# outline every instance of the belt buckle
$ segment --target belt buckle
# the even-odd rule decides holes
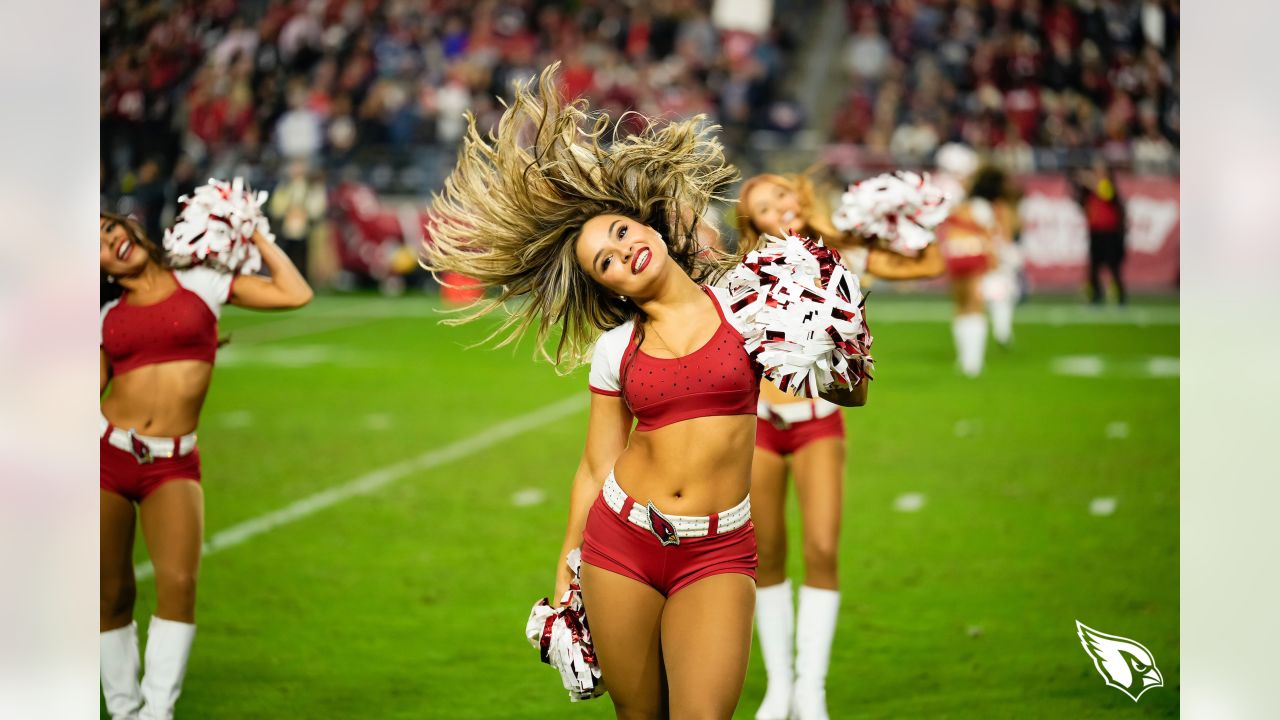
[[[784,431],[790,429],[791,425],[792,424],[771,409],[767,413],[767,421],[776,429]]]
[[[672,546],[679,545],[679,537],[672,523],[649,501],[647,507],[650,524],[650,530],[659,540],[662,546]]]
[[[131,453],[139,464],[149,464],[153,462],[154,458],[153,454],[149,446],[139,438],[133,429],[128,429],[128,435]]]

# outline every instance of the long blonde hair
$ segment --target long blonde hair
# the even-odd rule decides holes
[[[785,175],[763,173],[747,179],[740,187],[737,206],[738,254],[744,255],[761,247],[763,232],[776,232],[777,229],[763,231],[755,226],[745,205],[746,198],[751,190],[763,183],[777,184],[797,194],[799,205],[806,219],[804,227],[789,228],[800,234],[815,239],[822,238],[836,242],[845,235],[830,223],[831,212],[829,204],[810,178],[808,173]]]
[[[671,259],[697,282],[710,281],[733,260],[728,256],[700,251],[696,227],[707,205],[736,174],[703,116],[659,126],[647,119],[640,133],[618,139],[617,125],[605,114],[590,114],[585,99],[565,104],[557,91],[556,63],[546,68],[538,79],[516,85],[515,97],[501,117],[496,132],[482,137],[471,112],[467,114],[467,131],[458,160],[441,193],[435,194],[421,264],[433,273],[456,272],[500,291],[465,308],[462,316],[445,321],[455,325],[479,319],[517,298],[525,302],[507,308],[507,318],[485,339],[506,346],[534,326],[538,354],[565,371],[580,363],[598,334],[639,316],[634,304],[610,295],[579,267],[574,249],[584,222],[600,214],[619,214],[651,226],[664,237]],[[562,327],[553,355],[547,351],[546,342],[556,324]]]

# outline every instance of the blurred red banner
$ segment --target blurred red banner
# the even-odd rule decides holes
[[[1074,290],[1086,282],[1088,255],[1088,238],[1083,211],[1073,196],[1071,186],[1064,176],[1030,175],[1020,178],[1024,196],[1018,209],[1023,224],[1022,243],[1028,282],[1033,290]],[[1169,290],[1177,288],[1179,279],[1180,217],[1180,192],[1178,178],[1120,175],[1117,179],[1128,217],[1127,255],[1123,273],[1127,287],[1138,290]]]

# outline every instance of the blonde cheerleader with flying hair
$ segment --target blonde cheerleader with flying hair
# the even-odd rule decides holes
[[[748,498],[761,367],[743,345],[747,329],[730,310],[728,293],[709,284],[735,261],[701,246],[698,226],[709,201],[736,175],[703,118],[646,127],[637,134],[619,138],[609,117],[589,114],[584,100],[565,104],[557,93],[554,64],[537,81],[520,86],[493,135],[481,136],[472,116],[456,168],[433,203],[433,220],[422,264],[432,272],[459,272],[497,291],[454,322],[468,322],[502,309],[507,313],[491,338],[503,345],[530,331],[542,355],[562,371],[589,360],[590,407],[584,448],[570,491],[567,528],[555,561],[555,598],[562,598],[576,578],[564,558],[581,546],[580,586],[596,658],[618,718],[730,718],[743,686],[750,646],[757,554]],[[828,395],[845,406],[864,403],[868,384],[861,382]],[[554,329],[559,331],[552,350],[546,348]]]

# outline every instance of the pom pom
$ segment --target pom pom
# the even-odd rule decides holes
[[[267,219],[261,208],[269,195],[264,191],[254,192],[246,189],[242,178],[235,178],[231,183],[210,179],[208,183],[195,189],[192,195],[178,198],[182,207],[173,226],[165,231],[163,245],[171,263],[179,268],[203,265],[227,273],[251,274],[257,272],[262,266],[261,253],[251,239],[256,230],[269,241],[274,242]]]
[[[580,551],[574,548],[565,559],[574,576],[562,599],[560,608],[553,608],[545,597],[533,606],[526,627],[526,638],[540,652],[541,661],[557,669],[572,702],[596,698],[606,692],[588,626],[585,607],[582,602],[579,572],[581,560]]]
[[[901,171],[894,174],[883,174],[850,186],[832,217],[833,226],[844,232],[854,232],[869,238],[885,249],[902,254],[914,254],[935,241],[934,229],[948,217],[952,200],[948,194],[932,183],[929,175]]]
[[[872,338],[864,318],[864,302],[857,277],[841,264],[839,254],[821,242],[789,234],[784,238],[765,236],[765,246],[747,255],[741,263],[727,274],[723,284],[730,292],[730,307],[744,333],[746,351],[764,368],[764,376],[785,392],[802,397],[814,397],[827,390],[851,387],[870,377],[873,361],[869,354]]]

